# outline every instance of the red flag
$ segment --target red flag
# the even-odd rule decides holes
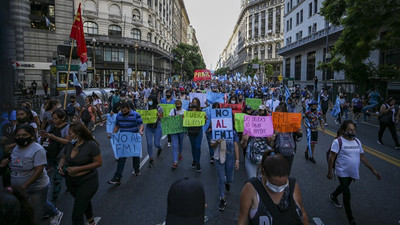
[[[82,63],[86,62],[87,60],[87,51],[84,34],[82,17],[81,16],[81,4],[80,2],[77,13],[75,17],[73,25],[71,30],[70,37],[76,40],[77,46],[77,53]]]

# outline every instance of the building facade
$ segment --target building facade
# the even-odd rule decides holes
[[[283,22],[284,8],[284,0],[243,0],[239,17],[232,34],[226,46],[220,56],[216,69],[226,67],[230,68],[231,73],[239,72],[244,74],[250,61],[257,58],[263,63],[267,63],[273,65],[274,69],[274,76],[278,76],[281,72],[282,66],[282,57],[278,55],[278,50],[283,44],[283,38],[284,26]]]

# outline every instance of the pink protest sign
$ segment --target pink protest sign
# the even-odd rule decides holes
[[[243,134],[246,134],[253,137],[267,137],[273,135],[274,131],[273,130],[273,126],[272,117],[270,116],[251,116],[245,115],[244,118],[244,130]]]

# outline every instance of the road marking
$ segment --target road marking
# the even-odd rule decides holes
[[[166,138],[167,136],[168,135],[163,135],[165,136],[162,136],[161,140],[162,138],[162,140]]]
[[[380,126],[367,122],[361,121],[361,123],[362,123],[373,126],[379,128],[380,128]]]
[[[141,169],[144,165],[149,159],[149,158],[148,154],[140,163],[140,168],[138,169]]]
[[[324,225],[324,224],[320,218],[316,217],[314,217],[313,220],[314,221],[316,225]]]
[[[362,145],[364,151],[379,158],[392,164],[398,167],[400,167],[400,160],[385,154],[372,148],[365,145]],[[325,130],[326,134],[330,135],[331,136],[336,137],[336,133],[333,132],[329,130]]]

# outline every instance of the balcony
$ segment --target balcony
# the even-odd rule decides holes
[[[303,38],[298,40],[279,49],[278,53],[279,55],[283,55],[290,54],[290,51],[303,46],[312,44],[314,42],[321,42],[323,44],[328,33],[330,38],[332,34],[332,36],[334,37],[338,36],[339,33],[343,30],[343,26],[339,25],[341,26],[330,26],[327,31],[327,29],[323,29]]]
[[[83,10],[83,16],[87,18],[88,19],[97,19],[98,17],[98,13],[97,11]]]
[[[109,20],[115,23],[119,23],[122,22],[122,16],[120,15],[113,14],[109,14]]]
[[[132,24],[137,26],[141,26],[143,22],[143,20],[141,19],[136,18],[132,18]]]

